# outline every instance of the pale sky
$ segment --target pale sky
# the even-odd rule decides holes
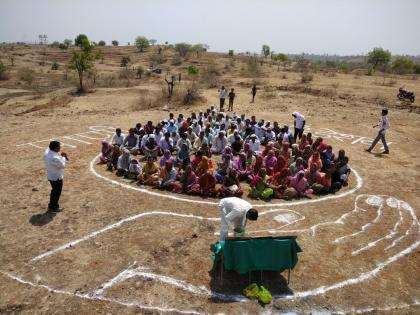
[[[382,47],[389,50],[394,54],[420,55],[420,0],[217,0],[42,0],[0,0],[0,42],[35,41],[39,34],[47,34],[50,42],[67,38],[74,39],[78,33],[84,33],[93,41],[105,40],[107,44],[114,39],[125,45],[139,35],[157,39],[158,43],[171,42],[207,43],[212,51],[226,52],[230,49],[240,52],[260,52],[262,44],[268,44],[275,52],[294,53],[338,54],[342,55],[366,53],[374,47]]]

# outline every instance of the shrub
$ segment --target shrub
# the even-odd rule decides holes
[[[301,83],[307,83],[313,81],[314,76],[313,75],[313,74],[307,72],[303,72],[301,75]]]
[[[264,44],[262,47],[262,55],[266,57],[268,57],[270,54],[270,48],[269,46]]]
[[[68,46],[63,43],[60,43],[59,46],[60,49],[64,50],[68,49]]]
[[[217,69],[215,63],[210,63],[199,73],[201,73],[200,78],[200,83],[205,86],[209,88],[213,88],[218,86],[217,78],[220,74],[220,73]]]
[[[254,77],[260,75],[260,65],[258,62],[258,61],[257,57],[251,57],[247,60],[246,67],[243,74],[246,76]]]
[[[420,64],[416,63],[414,66],[414,73],[416,74],[420,74]]]
[[[199,69],[194,66],[195,65],[190,65],[187,70],[188,70],[188,74],[193,75],[197,75],[199,73]]]
[[[119,78],[122,79],[129,79],[133,78],[133,74],[134,75],[132,71],[128,69],[124,68],[126,69],[121,69],[121,71],[119,73]]]
[[[8,78],[7,72],[7,68],[1,61],[0,64],[0,80],[7,80]]]
[[[150,60],[153,65],[157,65],[162,64],[166,62],[166,58],[161,54],[153,54],[150,58]]]
[[[50,44],[50,47],[57,48],[59,47],[60,43],[58,41],[54,41],[54,42]]]
[[[106,44],[106,42],[102,40],[101,39],[98,43],[99,46],[105,46]]]
[[[120,43],[116,40],[113,40],[112,43],[113,46],[118,46],[119,44]]]
[[[65,39],[63,42],[63,44],[67,46],[67,47],[71,46],[73,41],[70,39]]]
[[[124,56],[121,58],[121,62],[120,66],[123,67],[127,68],[129,64],[131,61],[129,56]]]
[[[414,67],[414,63],[412,59],[408,57],[404,57],[402,56],[400,57],[396,57],[394,61],[392,63],[392,68],[393,72],[400,74],[412,73]]]
[[[228,55],[231,57],[235,56],[234,55],[234,50],[230,49],[228,52]]]
[[[51,67],[51,70],[58,70],[59,68],[59,66],[57,62],[55,60]]]

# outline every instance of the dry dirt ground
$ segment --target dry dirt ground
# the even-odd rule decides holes
[[[145,94],[161,93],[163,79],[158,76],[137,80],[118,79],[112,86],[95,87],[94,93],[74,97],[72,82],[63,80],[64,72],[52,73],[49,65],[39,65],[40,57],[65,62],[68,53],[47,49],[45,53],[37,47],[15,48],[16,60],[8,81],[0,81],[1,146],[0,267],[0,314],[128,314],[191,313],[260,314],[293,312],[420,314],[420,224],[419,172],[420,116],[414,109],[395,108],[395,96],[398,85],[405,85],[420,95],[419,82],[410,77],[394,77],[395,83],[383,85],[383,76],[314,73],[314,80],[306,85],[299,84],[299,75],[290,68],[264,65],[258,77],[243,76],[240,58],[232,68],[226,67],[227,56],[211,54],[188,60],[181,66],[173,67],[166,63],[175,74],[190,64],[215,63],[220,70],[216,82],[237,89],[236,112],[292,125],[291,112],[296,110],[306,115],[310,130],[316,135],[321,135],[336,149],[345,148],[353,169],[349,187],[330,197],[290,201],[275,200],[270,202],[252,201],[262,214],[258,221],[249,224],[248,231],[252,235],[271,233],[278,235],[297,234],[302,250],[288,286],[285,273],[265,273],[263,283],[275,296],[273,303],[264,307],[241,296],[242,289],[248,284],[248,277],[227,272],[224,288],[220,287],[218,269],[213,267],[209,248],[216,240],[219,226],[217,200],[170,194],[128,184],[107,173],[96,161],[101,139],[109,137],[114,127],[130,128],[136,123],[167,118],[169,112],[162,110],[163,104],[149,108],[142,103]],[[66,171],[61,203],[66,210],[54,216],[44,214],[50,189],[43,166],[42,153],[51,138],[59,138],[70,158]],[[383,106],[390,108],[391,128],[387,134],[391,155],[369,154],[363,151],[377,132],[373,127]],[[101,74],[119,70],[119,58],[128,53],[146,66],[147,54],[140,55],[131,48],[106,48],[104,64],[97,65]],[[170,104],[168,108],[176,114],[202,110],[218,102],[217,88],[201,88],[202,99],[191,105]],[[36,79],[30,84],[18,76],[23,67],[32,69]],[[256,81],[260,87],[255,104],[249,104],[250,85]]]

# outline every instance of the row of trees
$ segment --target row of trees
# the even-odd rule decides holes
[[[384,70],[388,70],[390,69],[394,72],[399,74],[412,73],[420,73],[420,64],[414,62],[412,58],[405,56],[397,56],[392,60],[391,53],[387,50],[378,47],[369,52],[367,58],[367,62],[371,67],[372,71],[379,69]]]

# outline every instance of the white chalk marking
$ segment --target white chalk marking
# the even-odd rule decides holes
[[[169,308],[154,306],[144,305],[139,303],[133,302],[127,302],[102,296],[97,295],[93,296],[89,296],[88,294],[74,293],[68,291],[62,290],[58,290],[42,284],[37,284],[14,275],[0,271],[2,273],[10,278],[19,282],[20,283],[32,286],[33,287],[42,288],[55,293],[67,295],[89,300],[94,300],[115,303],[124,306],[129,307],[133,307],[145,310],[168,313],[191,314],[201,315],[202,313],[193,310],[189,310],[185,311],[174,308]]]
[[[105,232],[116,228],[120,226],[125,223],[133,221],[145,216],[158,215],[164,215],[180,217],[187,218],[192,218],[201,220],[205,220],[216,221],[221,219],[215,218],[207,218],[200,216],[174,213],[170,212],[158,211],[151,212],[147,212],[141,213],[128,217],[117,222],[113,224],[108,225],[101,229],[93,232],[82,237],[78,239],[67,243],[52,250],[46,252],[31,259],[31,262],[41,259],[56,253],[65,249],[71,248],[80,243]]]
[[[97,177],[113,184],[128,189],[133,190],[152,195],[174,200],[187,202],[200,204],[213,205],[218,205],[219,202],[214,202],[199,200],[184,198],[172,195],[172,193],[165,194],[153,191],[143,188],[137,187],[120,182],[116,180],[111,179],[98,173],[95,169],[95,163],[97,159],[102,155],[99,154],[91,160],[90,165],[90,172]],[[298,205],[315,203],[327,200],[331,200],[345,197],[355,192],[360,189],[363,185],[363,180],[355,169],[352,168],[352,174],[354,174],[356,178],[357,183],[355,187],[347,191],[314,199],[308,199],[296,201],[277,203],[273,203],[255,204],[252,206],[259,207],[286,206]]]
[[[71,140],[76,141],[87,144],[92,144],[92,143],[82,140],[70,137],[71,136],[67,136],[63,137],[63,138]]]

